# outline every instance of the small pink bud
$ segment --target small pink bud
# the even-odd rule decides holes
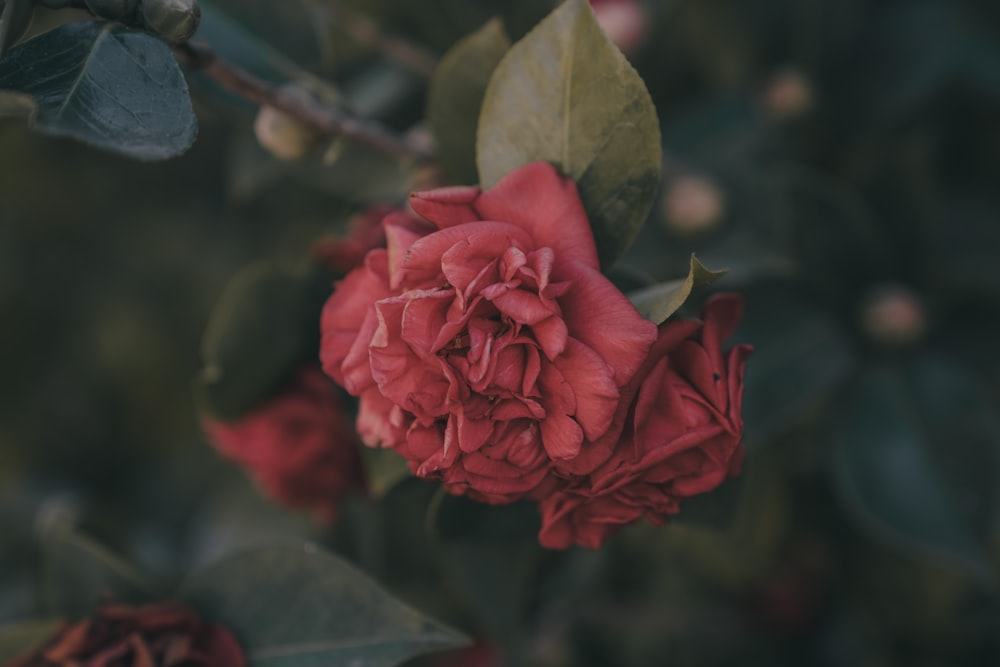
[[[675,233],[690,234],[706,231],[715,227],[723,216],[725,209],[725,196],[713,182],[698,176],[682,176],[671,183],[667,189],[663,204],[664,221],[667,229]]]
[[[866,334],[876,342],[886,345],[905,345],[913,342],[921,337],[927,329],[927,318],[926,309],[919,297],[906,287],[895,285],[883,285],[871,290],[863,304],[861,314],[861,324]]]
[[[809,81],[801,71],[793,68],[785,68],[774,73],[765,85],[761,95],[761,103],[766,113],[777,119],[788,119],[798,117],[805,114],[813,107],[814,99],[812,87]]]
[[[648,32],[648,16],[645,9],[639,0],[589,0],[600,27],[605,33],[620,50],[627,55],[632,55],[645,43]]]

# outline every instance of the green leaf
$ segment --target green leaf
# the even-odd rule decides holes
[[[474,183],[477,178],[476,155],[476,136],[479,114],[490,78],[500,61],[511,45],[500,21],[495,19],[460,41],[447,52],[438,65],[431,79],[428,96],[427,123],[434,138],[437,159],[452,178],[458,183]]]
[[[848,509],[873,537],[926,555],[944,559],[960,566],[984,580],[991,580],[996,576],[983,548],[972,536],[941,479],[940,468],[932,455],[913,391],[901,373],[892,368],[878,368],[866,373],[847,401],[834,436],[833,473]]]
[[[363,447],[361,451],[364,463],[368,491],[373,498],[380,498],[398,483],[411,477],[410,471],[405,458],[391,449]]]
[[[41,596],[43,606],[48,613],[77,617],[89,614],[97,604],[110,596],[119,602],[136,604],[146,602],[159,597],[157,588],[130,564],[90,538],[78,532],[67,516],[48,516],[41,528],[42,569],[41,574]]]
[[[491,187],[512,170],[535,161],[549,161],[576,182],[595,236],[602,266],[608,267],[629,247],[648,215],[659,180],[661,161],[660,136],[656,111],[642,80],[620,52],[601,31],[586,0],[567,0],[510,49],[495,71],[486,92],[478,126],[477,159],[482,187]]]
[[[33,8],[33,0],[0,0],[0,58],[6,53],[7,49],[21,38],[31,23]]]
[[[332,276],[323,268],[312,263],[293,266],[271,261],[262,261],[245,269],[235,277],[223,292],[207,326],[202,344],[203,369],[196,378],[195,389],[200,407],[214,417],[225,421],[235,419],[248,412],[269,395],[307,359],[315,356],[318,346],[320,310],[332,289]]]
[[[711,285],[727,273],[728,269],[715,271],[707,269],[692,253],[689,272],[686,278],[649,287],[629,294],[629,298],[643,316],[657,324],[663,323],[685,303],[695,288]]]
[[[0,628],[0,664],[6,665],[15,658],[28,652],[35,648],[51,636],[54,631],[59,627],[61,620],[34,620]]]
[[[854,372],[856,365],[855,355],[839,323],[813,302],[777,284],[755,288],[746,292],[746,303],[744,320],[731,342],[746,342],[754,345],[754,353],[747,367],[743,397],[744,439],[750,448],[765,445],[786,434],[814,413]]]
[[[38,106],[33,128],[44,133],[70,137],[98,147],[131,157],[148,160],[163,160],[184,152],[195,140],[197,125],[188,94],[186,83],[168,46],[156,38],[116,23],[81,22],[63,25],[23,43],[10,51],[0,63],[0,88],[30,95]]]
[[[467,643],[464,637],[399,602],[353,566],[308,544],[300,546],[273,546],[233,556],[192,576],[181,588],[180,597],[193,605],[205,616],[232,630],[246,651],[251,667],[292,666],[363,665],[367,667],[391,667],[419,654],[456,647]]]

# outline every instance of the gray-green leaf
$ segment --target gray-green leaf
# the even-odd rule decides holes
[[[460,41],[447,52],[438,65],[430,81],[427,115],[428,125],[434,139],[437,159],[452,178],[461,183],[473,183],[477,178],[476,155],[476,135],[479,114],[490,78],[500,61],[511,45],[500,21],[495,19]]]
[[[884,368],[868,372],[849,398],[834,438],[833,472],[850,510],[863,526],[876,537],[956,563],[984,580],[995,580],[995,572],[984,549],[976,540],[960,514],[942,479],[941,467],[932,456],[918,406],[914,399],[913,392],[901,374],[892,369]]]
[[[595,236],[602,266],[609,267],[631,244],[648,215],[659,180],[661,161],[660,136],[656,111],[643,81],[620,52],[601,31],[586,0],[567,0],[510,49],[495,70],[482,104],[477,137],[477,160],[482,187],[490,187],[510,172],[532,161],[549,161],[576,182]]]
[[[652,286],[629,294],[629,298],[642,316],[658,324],[664,322],[682,306],[695,288],[711,285],[727,273],[727,269],[715,271],[706,268],[693,254],[690,260],[690,269],[686,278]]]
[[[251,667],[317,667],[331,665],[355,665],[359,667],[391,667],[419,654],[461,646],[467,641],[461,635],[397,601],[355,567],[310,545],[268,547],[228,558],[191,577],[181,588],[180,597],[195,606],[201,614],[232,630],[246,650]]]
[[[161,41],[147,34],[116,23],[80,22],[64,25],[18,45],[0,63],[0,87],[30,96],[38,107],[33,127],[43,133],[70,137],[101,148],[139,159],[160,160],[176,156],[191,146],[198,131],[184,78],[169,48]]]

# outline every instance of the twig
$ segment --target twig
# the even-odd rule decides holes
[[[429,78],[437,65],[437,57],[430,51],[400,38],[384,33],[378,25],[367,17],[346,7],[338,0],[326,0],[320,3],[319,8],[326,11],[334,24],[362,44],[368,45],[381,52],[386,58],[419,75]]]
[[[434,157],[424,148],[407,142],[380,125],[369,121],[362,121],[351,117],[339,109],[321,104],[310,97],[293,95],[257,77],[218,57],[216,53],[206,46],[186,42],[173,47],[175,56],[182,64],[200,71],[223,87],[239,96],[263,106],[270,106],[325,134],[340,136],[369,146],[394,157],[418,163],[429,163]]]

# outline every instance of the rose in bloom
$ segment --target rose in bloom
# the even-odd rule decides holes
[[[590,473],[610,456],[623,420],[615,420],[620,394],[647,356],[658,332],[600,272],[594,238],[574,184],[546,163],[534,163],[515,170],[489,191],[468,187],[443,188],[411,195],[411,208],[423,221],[399,215],[384,220],[388,248],[369,251],[362,266],[347,275],[326,303],[321,322],[321,359],[326,372],[360,400],[357,428],[366,444],[393,448],[405,457],[416,476],[441,480],[450,491],[495,504],[537,495],[559,477]]]
[[[311,366],[302,369],[281,393],[266,401],[250,414],[230,423],[204,419],[203,427],[216,448],[225,456],[245,467],[266,493],[277,501],[292,507],[310,510],[321,520],[329,523],[335,519],[341,498],[348,490],[364,487],[364,480],[357,439],[350,417],[346,411],[340,392],[319,369]]]
[[[741,404],[746,360],[753,348],[740,344],[723,353],[722,342],[734,332],[742,315],[742,300],[738,295],[715,295],[704,308],[701,321],[675,321],[661,325],[658,338],[646,362],[623,392],[622,410],[626,412],[626,428],[610,459],[590,475],[552,493],[540,502],[543,523],[539,541],[549,548],[565,548],[574,543],[596,549],[621,526],[644,517],[657,526],[679,510],[681,500],[713,489],[728,477],[738,473],[743,458]]]
[[[205,623],[189,606],[178,603],[159,603],[133,607],[120,604],[108,603],[100,605],[90,617],[61,627],[40,646],[8,663],[7,667],[224,667],[243,667],[246,663],[241,649],[233,636],[221,626]]]

